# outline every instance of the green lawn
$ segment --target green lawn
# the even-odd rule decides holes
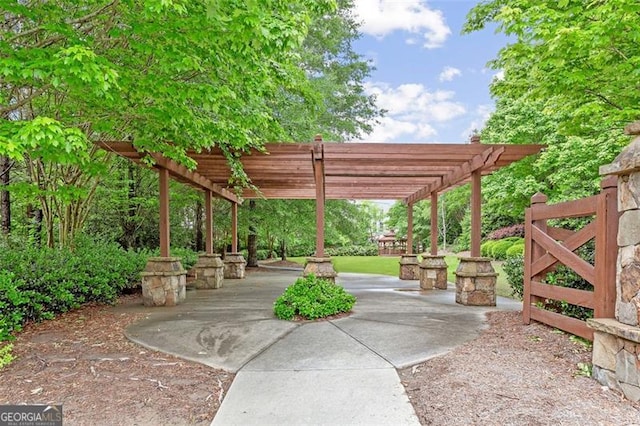
[[[334,267],[337,272],[368,273],[395,276],[399,276],[399,257],[387,256],[332,256]],[[498,272],[497,287],[496,291],[499,296],[512,297],[510,287],[506,280],[506,276],[502,269],[502,262],[493,261],[494,269]],[[448,266],[448,280],[455,283],[455,277],[454,273],[458,265],[459,261],[457,256],[444,256]],[[287,259],[304,265],[306,259],[305,257],[295,257]]]

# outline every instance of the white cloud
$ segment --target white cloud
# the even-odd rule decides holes
[[[354,0],[354,13],[363,23],[360,29],[363,33],[382,38],[391,33],[399,30],[423,36],[423,47],[431,49],[441,47],[451,33],[450,29],[445,20],[441,11],[429,8],[424,0],[407,0],[403,1],[391,0]],[[415,38],[409,38],[408,41],[411,45]]]
[[[453,67],[449,66],[445,66],[443,70],[439,75],[439,80],[440,82],[451,81],[456,77],[458,77],[462,75],[462,73],[460,69]]]
[[[494,109],[494,106],[489,104],[482,104],[477,106],[474,112],[474,117],[467,128],[459,135],[466,141],[468,141],[475,131],[480,131],[485,125],[487,120],[488,120]]]
[[[431,92],[421,84],[404,84],[394,87],[385,83],[366,83],[365,88],[367,94],[374,94],[377,99],[377,105],[388,112],[374,128],[367,140],[379,142],[391,142],[399,139],[420,142],[428,141],[437,135],[436,126],[465,114],[466,108],[454,99],[455,93],[451,91],[445,91],[439,90]]]
[[[504,80],[504,76],[505,76],[504,70],[499,70],[493,77],[494,80]]]

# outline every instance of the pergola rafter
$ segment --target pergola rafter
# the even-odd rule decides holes
[[[416,202],[430,197],[432,202],[432,253],[437,250],[433,229],[437,216],[437,195],[468,182],[472,182],[472,256],[479,256],[480,234],[480,178],[529,155],[540,152],[543,145],[481,144],[478,137],[474,137],[471,144],[347,143],[323,143],[320,137],[312,143],[270,143],[264,145],[264,152],[254,149],[242,154],[239,159],[247,176],[256,189],[230,187],[231,169],[222,151],[216,148],[203,152],[186,152],[198,164],[193,171],[158,154],[139,153],[130,142],[101,142],[102,147],[139,163],[143,162],[144,155],[150,155],[159,171],[166,171],[176,179],[209,193],[214,193],[236,204],[242,200],[234,194],[241,192],[241,198],[292,199],[316,199],[318,223],[317,253],[323,255],[323,221],[325,199],[341,199],[364,200],[379,199],[402,200],[412,208]],[[232,247],[238,248],[235,239]]]

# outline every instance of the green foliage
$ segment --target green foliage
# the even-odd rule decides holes
[[[577,364],[577,370],[574,376],[579,376],[584,377],[591,378],[593,373],[593,365],[590,363],[584,363],[580,362],[578,363]]]
[[[321,279],[312,274],[310,276],[298,278],[294,284],[288,287],[282,295],[275,300],[274,307],[274,313],[278,318],[286,320],[291,320],[297,315],[307,319],[317,319],[343,312],[347,312],[351,310],[356,301],[356,297],[348,293],[342,287],[327,280]]]
[[[545,100],[548,110],[572,112],[561,117],[561,128],[564,134],[584,134],[603,123],[610,128],[619,128],[640,116],[640,93],[636,90],[640,60],[640,38],[636,29],[640,5],[636,0],[599,1],[585,2],[581,0],[549,1],[529,0],[490,0],[479,4],[470,11],[463,31],[474,31],[494,23],[498,25],[498,30],[513,38],[509,45],[501,50],[499,56],[490,66],[504,71],[504,79],[494,81],[492,92],[500,98]]]
[[[518,250],[523,250],[519,253],[522,254],[524,249],[524,240],[520,237],[510,237],[497,240],[490,240],[481,244],[481,255],[487,257],[491,257],[497,260],[503,260],[509,257],[509,250],[513,255],[518,254]],[[512,247],[516,247],[512,251]]]
[[[512,256],[507,258],[503,265],[503,270],[507,276],[507,280],[512,290],[512,294],[519,299],[523,299],[524,289],[524,256]]]
[[[1,371],[4,367],[9,365],[15,358],[12,353],[13,348],[13,344],[5,344],[0,346],[0,369]]]
[[[363,246],[358,246],[356,245],[340,247],[330,248],[326,249],[325,252],[328,256],[376,256],[378,253],[378,247],[373,244]]]
[[[29,321],[39,321],[52,318],[55,314],[74,309],[86,302],[113,303],[118,295],[125,289],[138,285],[139,275],[146,263],[148,253],[142,252],[125,251],[114,243],[93,242],[87,240],[78,242],[75,252],[64,248],[63,250],[26,248],[10,248],[0,251],[0,262],[3,266],[0,276],[0,341],[8,339],[12,332],[19,330],[23,324]]]
[[[503,240],[498,240],[492,247],[491,253],[491,257],[497,260],[502,260],[506,258],[506,251],[513,245],[513,241]]]
[[[563,265],[559,265],[552,271],[547,274],[544,280],[547,284],[590,291],[594,290],[592,285],[570,269]],[[503,269],[507,276],[507,280],[511,287],[514,295],[519,298],[523,298],[524,286],[524,257],[517,255],[508,257],[503,265]],[[540,303],[539,307],[545,309],[560,313],[567,316],[583,320],[593,317],[593,310],[579,306],[570,304],[565,301],[559,300],[546,300]],[[585,260],[593,264],[594,256],[594,248],[592,244],[587,244],[576,252]]]
[[[497,242],[497,240],[489,240],[482,243],[480,248],[481,250],[481,256],[486,257],[490,257],[492,253],[493,247]]]
[[[511,246],[506,252],[506,258],[517,256],[523,256],[524,254],[525,246],[524,242],[520,243],[516,243]]]
[[[181,263],[184,269],[187,270],[191,269],[194,266],[198,259],[198,253],[190,249],[182,248],[171,248],[171,256],[181,257]]]

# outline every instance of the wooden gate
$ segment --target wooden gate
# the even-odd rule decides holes
[[[595,318],[613,318],[615,310],[618,214],[617,209],[617,182],[615,176],[602,180],[600,194],[587,198],[550,205],[546,205],[547,197],[541,193],[532,196],[531,207],[526,209],[525,220],[525,251],[524,276],[523,321],[528,325],[532,319],[549,325],[587,339],[593,340],[593,332],[583,321],[544,309],[537,305],[547,300],[563,301],[570,304],[593,309]],[[593,285],[593,291],[588,291],[552,285],[545,282],[546,275],[560,264],[565,265]],[[574,218],[578,217],[593,217],[590,223],[577,231],[549,226],[546,222],[551,219]],[[574,252],[586,243],[595,239],[595,261],[593,265],[583,259]]]

